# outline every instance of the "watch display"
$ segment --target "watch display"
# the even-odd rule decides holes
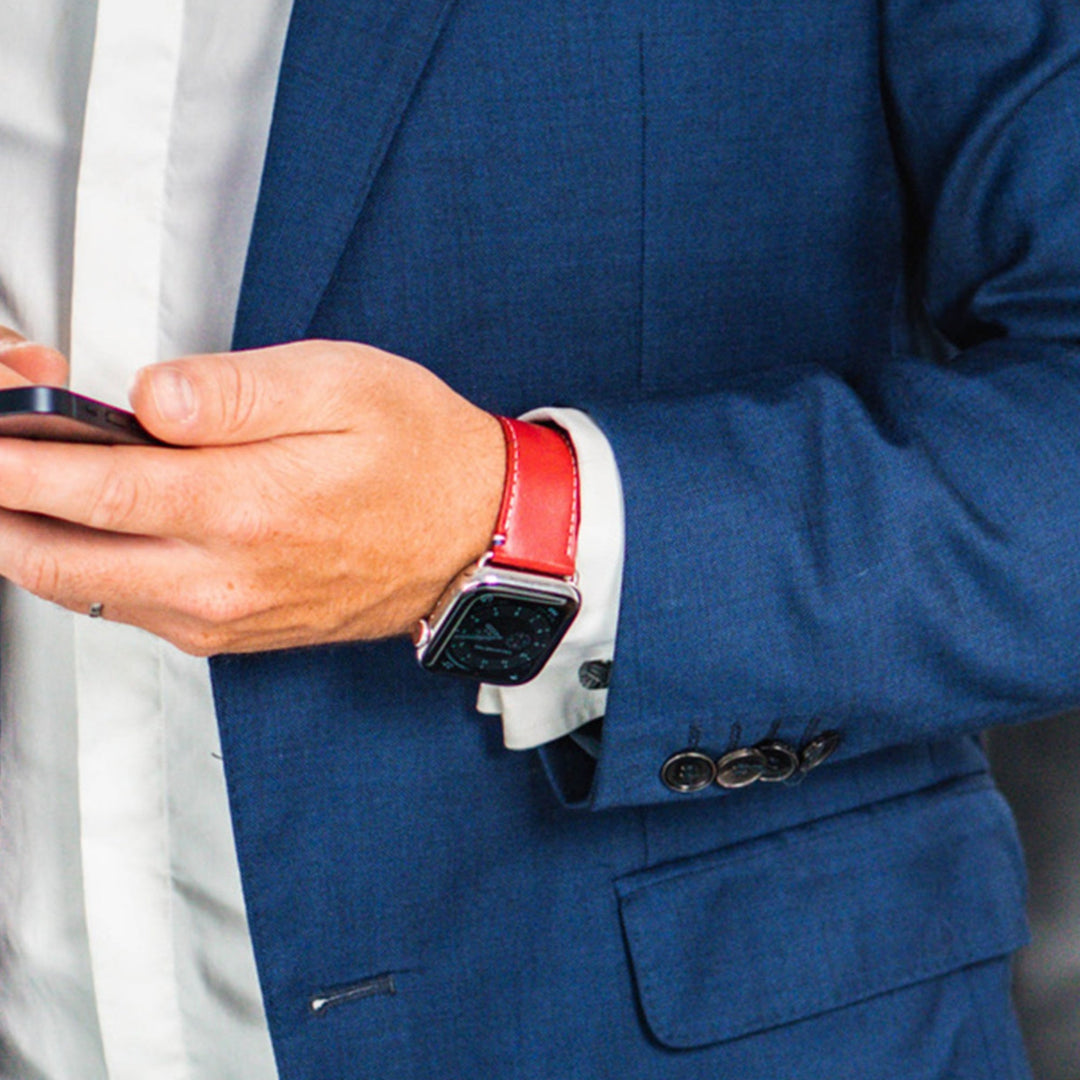
[[[442,619],[433,621],[420,661],[427,669],[479,679],[493,684],[510,685],[522,684],[536,675],[573,620],[580,604],[577,591],[572,584],[555,580],[537,585],[536,578],[488,567],[464,584]]]

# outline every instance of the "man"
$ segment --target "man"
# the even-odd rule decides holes
[[[1080,12],[1062,2],[771,4],[753,12],[690,2],[659,5],[296,2],[292,14],[233,343],[250,354],[176,360],[139,375],[132,403],[153,435],[185,449],[61,447],[0,442],[0,573],[51,602],[104,618],[79,623],[86,636],[129,622],[194,653],[209,653],[250,929],[280,1076],[938,1077],[1027,1075],[1007,1002],[1008,955],[1022,940],[1021,875],[1013,831],[972,736],[980,727],[1075,705],[1080,673],[1072,642],[1076,625],[1078,200],[1075,182]],[[490,547],[506,471],[499,416],[561,404],[596,423],[613,451],[625,500],[626,556],[604,729],[549,740],[541,753],[509,753],[474,708],[482,664],[459,682],[419,669],[405,630],[430,613],[455,574]],[[97,1007],[157,1023],[163,1010],[118,980]],[[525,711],[558,711],[564,731],[590,715],[551,684]],[[574,700],[605,682],[607,656],[586,653]],[[512,717],[515,690],[481,695]],[[86,910],[94,918],[121,899],[99,891]],[[581,477],[580,508],[603,489]],[[522,651],[539,645],[526,617]]]

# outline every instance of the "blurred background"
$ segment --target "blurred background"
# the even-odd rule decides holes
[[[1029,906],[1034,940],[1018,957],[1015,970],[1016,1002],[1036,1080],[1080,1080],[1080,713],[1015,727],[996,729],[988,735],[988,746],[996,777],[1016,815],[1026,852],[1031,884]]]

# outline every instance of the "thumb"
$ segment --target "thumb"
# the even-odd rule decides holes
[[[28,341],[12,329],[0,325],[0,385],[5,386],[23,385],[27,383],[60,386],[66,385],[70,368],[65,357],[55,349]]]
[[[305,342],[241,353],[211,354],[162,362],[139,370],[129,396],[135,412],[145,427],[161,440],[178,445],[228,445],[326,429],[334,411],[344,363],[332,343]]]

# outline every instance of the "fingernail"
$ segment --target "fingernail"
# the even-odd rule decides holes
[[[163,368],[153,374],[151,389],[155,406],[162,419],[176,423],[184,423],[194,418],[197,406],[195,390],[190,380],[175,368]]]

